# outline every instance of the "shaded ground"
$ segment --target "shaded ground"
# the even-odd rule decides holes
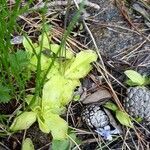
[[[115,1],[108,0],[104,0],[106,1],[97,1],[101,7],[100,11],[95,18],[97,22],[93,24],[90,28],[92,32],[98,46],[102,54],[103,55],[108,58],[108,60],[113,63],[112,64],[119,60],[121,62],[130,66],[128,67],[144,67],[142,66],[150,67],[150,58],[149,54],[150,48],[149,40],[146,39],[149,37],[149,29],[144,23],[144,18],[142,18],[139,14],[132,10],[128,10],[122,3],[122,5],[117,3],[117,7],[114,2]],[[121,9],[125,9],[126,11],[122,15]],[[130,4],[130,8],[132,8],[132,4]]]

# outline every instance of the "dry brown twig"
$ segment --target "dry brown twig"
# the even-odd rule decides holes
[[[68,4],[68,1],[66,0],[64,1],[60,0],[56,1],[58,0],[51,2],[47,1],[49,2],[42,2],[36,5],[32,8],[30,9],[35,10],[36,10],[46,7],[44,6],[48,7],[63,6],[67,6]],[[83,0],[76,0],[76,3],[79,4],[83,2],[85,6],[86,6],[99,10],[100,8],[100,6],[94,3],[90,2],[87,0],[81,1]],[[72,5],[74,5],[74,0],[71,0],[69,3]]]
[[[128,11],[127,11],[125,6],[124,1],[115,0],[117,6],[120,11],[125,19],[126,19],[130,26],[134,28],[135,32],[136,31],[144,38],[148,41],[150,42],[150,41],[149,37],[146,37],[132,22],[132,21],[129,16]]]

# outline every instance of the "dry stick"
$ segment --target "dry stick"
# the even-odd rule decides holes
[[[140,48],[146,43],[146,40],[142,41],[144,42],[140,42],[142,43],[132,51],[128,53],[128,54],[121,58],[122,59],[124,59],[126,57],[131,57],[132,53],[133,55],[134,53],[135,52]]]
[[[66,119],[67,117],[67,122],[69,122],[69,113],[70,115],[72,120],[73,126],[75,126],[75,122],[72,114],[73,114],[71,108],[72,103],[70,103],[67,110],[67,114]]]
[[[143,140],[144,140],[139,134],[139,133],[135,127],[133,128],[137,136],[138,140],[143,142]],[[143,144],[144,144],[145,143],[143,143]]]
[[[68,5],[68,1],[67,0],[65,1],[60,0],[60,1],[46,2],[39,3],[39,4],[34,6],[32,9],[33,10],[35,10],[43,8],[46,6],[47,7],[62,6],[67,6]],[[100,6],[94,3],[90,2],[87,0],[85,0],[84,3],[84,5],[98,10],[100,9]],[[78,4],[82,3],[82,0],[76,0],[76,4]],[[74,5],[74,0],[71,0],[70,4],[73,5]]]
[[[128,13],[125,8],[124,3],[119,1],[120,0],[116,0],[116,4],[119,9],[121,12],[123,16],[128,22],[131,26],[132,27],[144,38],[148,41],[150,42],[150,39],[140,32],[138,28],[132,23],[130,18],[129,17]]]
[[[77,143],[71,136],[67,135],[68,138],[75,144],[78,149],[78,150],[82,150],[81,149]]]
[[[117,28],[129,31],[137,34],[140,35],[140,33],[136,31],[122,26],[113,24],[111,23],[105,24],[107,23],[97,23],[95,24],[103,27],[110,27]]]
[[[127,136],[128,136],[128,132],[130,132],[128,128],[127,129],[127,130],[124,137],[122,147],[122,149],[124,149],[124,145],[126,145],[126,146],[129,150],[130,148],[126,142]]]
[[[125,56],[124,57],[130,56],[129,57],[136,51],[144,45],[147,41],[148,40],[144,40],[144,41],[140,43],[140,45],[128,54]],[[150,36],[150,35],[148,35],[148,39]],[[123,57],[122,58],[123,60]]]
[[[117,54],[118,54],[112,57],[113,58],[115,59],[121,57],[120,60],[124,60],[128,56],[128,54],[126,54],[128,51],[130,54],[132,54],[132,52],[138,50],[138,48],[140,48],[144,43],[141,45],[141,43],[139,43],[132,46],[132,47],[130,47],[127,49],[125,47],[124,49],[121,49],[120,53]],[[122,56],[123,55],[123,56]],[[121,56],[122,56],[122,57]]]
[[[95,133],[88,127],[88,129],[92,132],[88,132],[80,129],[74,128],[70,126],[68,126],[72,129],[78,131],[77,135],[79,132],[83,132],[84,135],[84,133],[87,134],[93,135],[93,136],[98,144],[99,144],[99,142],[96,137],[95,135],[97,134]],[[80,133],[80,135],[81,135],[81,134]]]
[[[25,17],[32,11],[36,11],[45,7],[47,7],[48,9],[48,7],[63,6],[67,6],[68,5],[68,1],[66,0],[67,1],[58,0],[60,1],[46,2],[41,2],[36,5],[28,10],[28,12],[24,14],[19,16],[20,17],[24,16]],[[87,0],[85,0],[84,3],[84,5],[92,8],[98,10],[100,9],[100,6],[97,4],[90,2]],[[78,4],[82,3],[82,0],[76,0],[76,4],[78,5]],[[71,0],[70,4],[72,5],[75,3],[73,2],[75,1]],[[19,17],[18,21],[20,19]]]
[[[68,42],[72,44],[74,46],[80,50],[83,48],[87,48],[87,47],[83,45],[76,40],[72,39],[74,38],[68,37]],[[27,22],[27,23],[36,28],[40,28],[40,27],[36,22],[36,24],[30,20],[23,16],[21,16],[19,17]],[[53,30],[55,34],[56,32],[56,36],[58,33],[58,35],[62,35],[62,32],[57,29],[53,28],[52,30]],[[60,42],[60,40],[56,39],[58,38],[53,37],[54,40],[58,42]],[[69,44],[67,43],[68,48],[69,46]],[[63,30],[61,28],[58,29]],[[82,48],[80,48],[81,45]]]
[[[123,88],[127,89],[127,87],[125,86],[118,80],[114,77],[106,70],[101,69],[104,71],[113,79],[117,82],[119,83],[117,84],[120,84]],[[93,65],[98,69],[97,67],[101,67],[100,66],[97,62],[96,65]]]
[[[23,135],[22,144],[23,146],[24,139],[25,141],[27,129],[26,128]]]
[[[102,58],[97,45],[95,40],[92,34],[85,21],[84,19],[83,22],[83,23],[91,38],[95,47],[96,51],[101,62],[101,66],[99,63],[100,69],[100,73],[103,74],[101,71],[101,69],[104,70],[105,74],[104,75],[107,83],[110,87],[114,95],[114,99],[115,99],[117,103],[118,101],[119,108],[123,109],[123,108],[120,102],[119,101],[119,100],[115,92],[114,91],[112,86],[111,85],[108,75],[106,71],[106,67],[105,66]],[[76,6],[79,10],[79,7],[77,3],[76,4],[76,0],[74,0]]]
[[[67,46],[71,48],[68,43],[69,43],[73,46],[74,46],[80,50],[84,48],[88,48],[77,41],[70,37],[68,37],[67,43],[68,41]],[[54,37],[56,36],[53,36],[53,39],[60,43],[60,40],[58,40],[58,36]],[[62,32],[57,33],[60,35],[62,35]],[[55,28],[54,33],[58,32],[57,31]],[[78,47],[78,45],[79,45],[79,46]],[[73,52],[74,54],[74,51]],[[55,32],[55,31],[56,31],[56,32]]]
[[[134,145],[136,148],[137,150],[138,148],[136,144],[133,136],[131,132],[129,132],[129,136],[131,137],[131,140]]]
[[[1,142],[0,141],[0,145],[7,150],[12,150],[10,149],[5,145]]]
[[[50,150],[51,143],[47,143],[47,144],[37,149],[38,150],[43,150],[47,148],[45,147],[49,148],[49,150]],[[48,147],[48,146],[49,146],[50,147]]]
[[[112,92],[113,96],[113,97],[118,105],[120,109],[124,110],[124,109],[121,104],[114,90],[113,91],[113,87],[112,87],[110,82],[107,82],[107,80],[103,74],[102,74],[101,69],[107,73],[108,74],[107,70],[103,70],[103,69],[97,62],[97,70],[101,73],[106,81]],[[127,88],[125,86],[118,81],[116,80],[118,79],[115,79],[110,73],[109,76],[113,77],[113,80],[114,78],[117,82],[125,88]]]
[[[106,77],[106,81],[107,83],[110,87],[114,95],[114,97],[116,101],[117,102],[118,102],[119,107],[122,108],[122,105],[121,105],[117,96],[114,91],[112,86],[111,85],[110,81],[108,77],[108,74],[106,72],[106,67],[105,66],[102,58],[97,45],[95,40],[92,34],[87,25],[85,21],[83,19],[83,23],[91,38],[95,47],[96,51],[101,62],[100,69],[100,70],[103,69],[105,73],[104,77],[105,76]],[[77,8],[79,9],[79,7],[77,3],[75,3]],[[101,71],[99,72],[103,74]]]
[[[86,134],[89,135],[93,135],[93,132],[86,131],[81,129],[75,128],[71,126],[68,127],[76,131],[77,134],[81,135],[85,134],[84,135]]]

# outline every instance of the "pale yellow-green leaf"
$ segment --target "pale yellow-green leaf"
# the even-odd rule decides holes
[[[51,58],[49,58],[45,56],[42,54],[41,57],[41,70],[45,70],[48,69],[48,68],[52,61]],[[31,70],[35,71],[36,69],[37,64],[38,60],[36,56],[35,54],[31,59],[30,62],[31,68],[30,66]]]
[[[55,61],[51,68],[50,69],[50,70],[47,75],[46,77],[49,79],[51,79],[53,77],[58,75],[59,74],[60,74],[59,70],[60,66],[59,68],[59,63]]]
[[[79,101],[81,97],[80,94],[76,94],[78,95],[74,95],[73,98],[74,101]]]
[[[41,47],[38,45],[36,44],[38,43],[35,43],[33,44],[37,46],[34,48],[35,51],[34,55],[36,52],[37,56],[40,52],[41,51],[42,51]]]
[[[61,98],[63,90],[63,88],[65,81],[64,77],[58,74],[57,75],[52,77],[48,82],[46,82],[43,88],[42,102],[42,106],[45,107],[47,107],[47,109],[52,108],[59,107],[57,108],[61,107]]]
[[[37,111],[38,110],[40,106],[42,101],[40,97],[36,97],[34,101],[30,106],[30,109],[33,111]],[[28,106],[32,100],[34,96],[29,94],[29,95],[26,96],[25,101],[27,102]]]
[[[34,112],[23,112],[23,113],[16,117],[13,122],[11,126],[10,125],[10,130],[13,131],[24,130],[29,128],[36,120],[36,113]]]
[[[40,46],[41,42],[43,42],[42,45],[43,48],[48,49],[50,48],[50,39],[48,33],[43,33],[43,35],[40,35],[39,38],[39,44]]]
[[[85,77],[89,72],[92,68],[90,64],[91,63],[97,60],[97,56],[96,52],[95,52],[91,50],[85,50],[87,51],[82,51],[76,55],[76,57],[72,63],[67,65],[70,65],[65,68],[67,68],[65,72],[65,77],[71,79],[79,79]]]
[[[62,140],[66,138],[67,136],[68,126],[67,122],[58,115],[56,114],[51,113],[47,114],[44,116],[45,120],[45,122],[50,130],[53,137],[53,139],[60,140]]]
[[[34,150],[34,146],[32,140],[29,138],[27,138],[23,141],[21,150]]]
[[[73,94],[74,91],[76,87],[80,85],[80,84],[79,80],[75,80],[65,79],[63,75],[59,74],[54,75],[56,76],[51,77],[51,79],[46,83],[45,84],[43,89],[42,104],[42,105],[46,110],[50,109],[54,109],[59,110],[57,109],[61,108],[66,105],[71,101]]]
[[[37,43],[33,43],[33,44],[36,50],[36,47],[38,50],[39,45]]]
[[[133,125],[130,118],[128,114],[122,111],[118,110],[116,112],[116,117],[121,124],[132,128],[133,126]]]
[[[79,80],[75,80],[65,79],[65,82],[63,86],[63,91],[61,97],[61,103],[64,107],[66,105],[72,100],[74,91],[76,87],[80,85],[80,81]]]
[[[60,45],[56,44],[50,44],[50,49],[53,53],[57,54],[58,52],[58,58],[59,56],[64,57],[68,59],[71,59],[74,55],[72,51],[70,49],[66,48],[67,49],[63,48],[60,48]],[[59,51],[60,49],[60,53]],[[61,55],[60,56],[60,54],[61,54]]]
[[[116,111],[119,109],[116,104],[115,104],[112,102],[107,102],[104,104],[104,108],[105,107],[111,110]]]
[[[43,115],[41,113],[41,118],[39,115],[38,118],[38,123],[40,130],[44,133],[50,133],[50,128],[49,128],[47,123],[46,120],[45,120]]]
[[[127,70],[124,72],[129,79],[135,84],[139,85],[143,85],[145,82],[145,78],[137,72],[133,70]]]
[[[50,111],[52,113],[61,115],[62,114],[66,111],[66,108],[60,104],[54,103],[50,104],[48,101],[44,101],[42,104],[42,110],[45,111]]]
[[[29,52],[31,55],[33,53],[34,43],[33,45],[32,40],[28,37],[23,37],[23,45],[27,52]]]
[[[62,140],[66,138],[67,138],[68,125],[67,122],[58,115],[54,115],[56,114],[50,116],[51,125],[50,123],[49,127],[50,127],[53,138],[53,139],[58,140]]]
[[[43,117],[38,117],[38,121],[40,130],[45,133],[47,133],[51,132],[53,137],[53,139],[61,140],[66,138],[67,133],[68,129],[68,125],[66,121],[61,118],[58,114],[54,114],[49,111],[47,112],[42,112],[41,116]]]

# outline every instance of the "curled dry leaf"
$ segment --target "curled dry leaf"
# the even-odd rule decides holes
[[[100,102],[104,101],[102,100],[110,99],[112,96],[108,90],[103,88],[102,88],[98,90],[97,91],[90,95],[82,101],[84,105],[85,104],[94,103],[102,101]]]

